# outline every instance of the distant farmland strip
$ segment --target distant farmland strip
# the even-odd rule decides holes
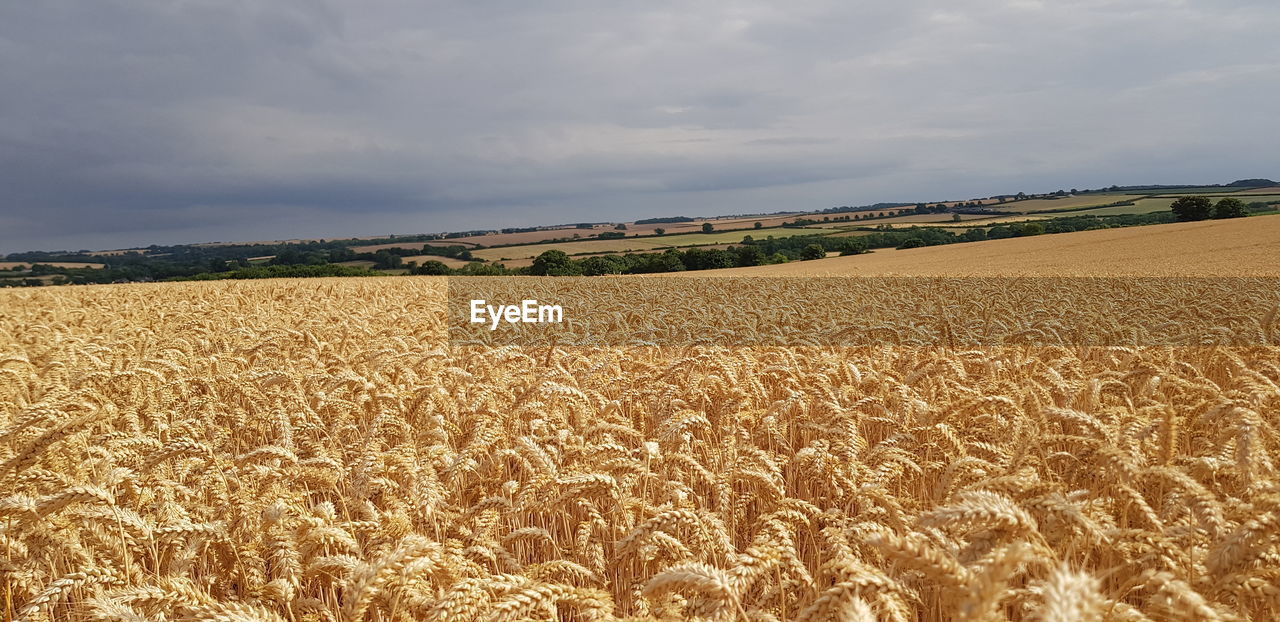
[[[781,238],[803,235],[819,235],[838,232],[837,229],[784,228],[772,229],[744,230],[704,234],[689,234],[628,238],[609,240],[591,240],[480,249],[472,252],[474,256],[493,261],[534,257],[549,250],[559,250],[571,255],[590,253],[644,252],[669,247],[681,247],[739,243],[747,234],[758,240],[770,236]]]

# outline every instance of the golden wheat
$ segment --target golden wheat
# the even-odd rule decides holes
[[[30,620],[676,620],[1016,620],[1271,619],[1280,602],[1280,495],[1275,464],[1280,403],[1280,347],[1023,345],[971,348],[912,345],[844,347],[449,347],[442,280],[416,278],[199,283],[0,291],[0,618]],[[1252,317],[1259,343],[1274,343],[1274,321]],[[907,328],[882,323],[874,334],[903,333],[891,343],[913,344]]]

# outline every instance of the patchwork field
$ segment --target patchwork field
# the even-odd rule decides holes
[[[105,264],[82,262],[39,262],[43,265],[49,265],[54,267],[67,268],[89,268],[96,269],[103,268]],[[25,270],[30,268],[32,264],[28,262],[10,262],[0,261],[0,270],[12,270],[16,268]]]
[[[747,235],[761,239],[771,236],[778,238],[838,232],[838,229],[779,228],[739,231],[715,232],[708,234],[698,233],[609,240],[584,240],[569,242],[480,249],[473,251],[473,255],[491,261],[500,261],[504,258],[513,260],[531,258],[550,250],[559,250],[572,255],[583,253],[604,253],[641,252],[664,248],[712,245],[740,242]]]
[[[407,256],[402,258],[402,262],[406,264],[412,262],[416,262],[419,266],[428,261],[438,261],[449,267],[454,268],[462,267],[471,262],[460,259],[434,255],[418,255],[416,256]]]
[[[1087,194],[1053,199],[1034,199],[1019,201],[990,206],[993,209],[1021,212],[1032,212],[1067,209],[1074,209],[1091,206],[1100,206],[1122,201],[1132,200],[1141,198],[1146,195],[1132,194]]]
[[[1119,275],[1208,276],[1231,275],[1280,276],[1280,216],[1257,216],[1248,218],[1089,231],[900,250],[879,250],[869,254],[765,266],[699,272],[698,275],[775,276],[845,275],[962,276],[1084,276]]]

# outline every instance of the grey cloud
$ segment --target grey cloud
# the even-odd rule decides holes
[[[385,0],[359,4],[292,0],[158,2],[153,0],[51,1],[0,5],[0,243],[0,252],[40,248],[409,232],[671,214],[762,211],[1142,182],[1207,182],[1279,174],[1280,158],[1269,140],[1280,127],[1270,107],[1280,93],[1280,8],[1269,2],[1163,1],[914,0],[900,3],[766,2],[476,3]]]

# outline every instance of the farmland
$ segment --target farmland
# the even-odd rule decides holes
[[[103,264],[98,263],[80,262],[51,262],[47,264],[42,264],[58,268],[65,268],[82,269],[80,268],[95,269],[102,268]],[[0,261],[0,270],[26,270],[31,268],[32,262],[8,262]]]
[[[1033,212],[1076,209],[1138,199],[1147,195],[1129,194],[1090,194],[1058,198],[1032,199],[988,206],[992,209],[1021,212]]]
[[[486,248],[473,251],[473,256],[492,261],[498,261],[504,258],[513,259],[531,258],[549,250],[559,250],[572,255],[586,253],[618,253],[631,251],[642,252],[665,248],[714,245],[741,242],[744,236],[763,239],[770,236],[781,238],[804,235],[835,233],[837,229],[779,228],[759,229],[708,233],[695,233],[609,240],[587,240],[509,247]]]
[[[1280,217],[1265,216],[1233,220],[1193,222],[1080,232],[901,250],[879,250],[867,255],[833,258],[815,261],[701,272],[700,275],[801,276],[807,275],[1014,276],[1049,276],[1148,275],[1207,276],[1230,274],[1280,277],[1280,265],[1273,259],[1280,255]]]
[[[1275,571],[1276,401],[1280,396],[1280,351],[1273,347],[1209,348],[1012,346],[957,350],[944,347],[450,347],[445,340],[444,278],[391,277],[95,286],[0,291],[0,542],[7,550],[0,569],[6,619],[447,620],[614,620],[1040,619],[1057,609],[1129,619],[1265,617],[1277,604],[1263,587]],[[722,279],[705,279],[764,309],[795,304],[785,289],[745,288]],[[1198,300],[1199,318],[1228,317],[1243,310],[1211,296]],[[1263,341],[1280,339],[1274,314],[1241,317]],[[1177,292],[1134,283],[1133,298],[1180,300]],[[608,279],[584,281],[577,308],[588,308]],[[848,304],[872,307],[900,292],[859,292]],[[993,323],[1008,312],[1013,296],[985,298]],[[655,284],[655,298],[680,301],[681,287]],[[907,327],[879,324],[877,340]]]

